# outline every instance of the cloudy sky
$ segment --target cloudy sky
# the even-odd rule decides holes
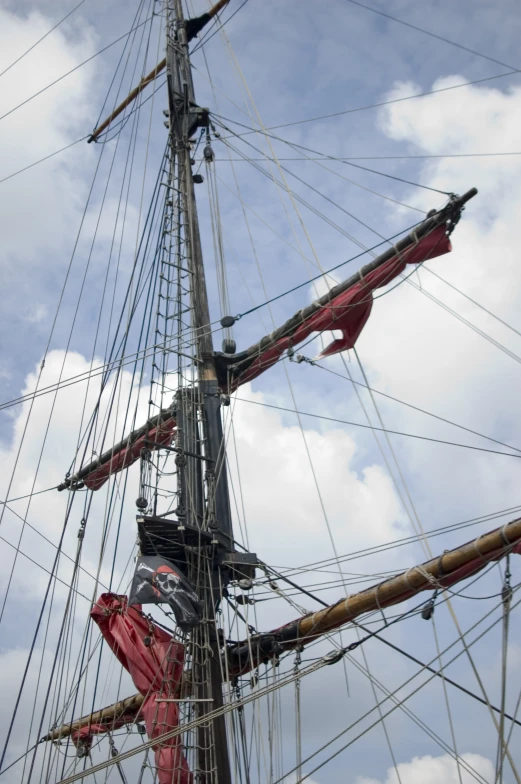
[[[265,404],[498,451],[507,449],[351,383],[365,383],[359,360],[373,389],[520,449],[519,404],[521,285],[517,265],[521,162],[520,152],[521,84],[517,69],[521,16],[517,2],[374,0],[373,7],[462,45],[464,50],[373,13],[348,1],[250,0],[193,58],[197,99],[213,110],[223,141],[214,141],[231,313],[241,313],[413,225],[426,210],[443,205],[446,193],[478,188],[453,236],[453,250],[377,301],[354,354],[321,363],[322,367],[283,362],[240,391],[232,406],[235,440],[230,446],[230,464],[240,464],[240,520],[247,527],[251,549],[277,567],[295,567],[331,557],[369,547],[428,530],[519,506],[518,459],[367,430],[269,408]],[[81,142],[20,174],[14,173],[88,135],[102,115],[163,57],[162,15],[136,30],[126,72],[111,84],[126,38],[34,98],[35,94],[100,51],[148,17],[152,4],[88,1],[14,66],[8,67],[74,6],[66,2],[4,2],[0,11],[0,147],[1,245],[0,374],[3,403],[103,364],[114,327],[109,314],[121,306],[166,141],[164,87],[153,96],[112,141],[100,146]],[[311,776],[313,782],[381,783],[494,781],[497,735],[487,710],[457,693],[449,693],[458,751],[464,760],[459,771],[445,749],[400,710],[386,721],[397,768],[379,726]],[[6,709],[0,724],[7,731],[62,529],[67,498],[52,492],[8,504],[1,524],[2,596],[0,692]],[[99,386],[83,384],[0,410],[1,498],[17,498],[58,485],[75,457],[79,435],[95,405]],[[135,542],[136,471],[129,472],[129,499],[109,505],[110,488],[96,494],[87,527],[71,640],[79,647],[101,552],[101,581],[108,586],[118,531],[122,541],[114,571],[117,586]],[[347,661],[348,695],[341,664],[310,677],[302,687],[304,756],[375,706],[373,691],[353,661]],[[16,759],[37,738],[38,722],[28,731],[39,667],[45,684],[65,606],[66,586],[56,583],[46,645],[40,632],[7,760]],[[238,321],[233,334],[239,348],[245,348],[325,289],[319,280]],[[442,685],[435,682],[406,703],[446,744],[453,746]],[[427,557],[419,543],[345,563],[343,572],[365,576],[404,568]],[[415,672],[407,661],[373,641],[365,646],[370,670],[386,689],[395,689]],[[498,626],[473,649],[488,695],[498,705],[501,685],[501,630]],[[437,655],[433,633],[422,620],[411,619],[385,633],[424,662]],[[198,189],[212,316],[220,317],[206,183]],[[135,378],[124,372],[118,394],[146,417],[149,377]],[[521,668],[521,641],[514,622],[510,636],[508,708],[515,711]],[[296,614],[286,603],[269,601],[256,605],[258,628],[271,628]],[[435,555],[497,525],[487,521],[431,540]],[[498,603],[458,598],[453,605],[464,630]],[[294,767],[293,692],[282,698],[287,750],[280,774]],[[65,555],[74,557],[84,496],[74,505],[64,542]],[[436,618],[441,649],[458,637],[446,607],[439,607]],[[497,568],[464,594],[483,597],[501,590],[501,574]],[[480,690],[467,659],[459,657],[449,674],[475,692]],[[298,582],[317,585],[339,576],[334,561],[322,572],[301,573]],[[115,439],[126,426],[123,410],[109,424]],[[376,170],[374,174],[337,160],[311,161],[317,154],[313,151]],[[62,556],[57,574],[67,584],[72,563]],[[335,271],[337,281],[357,270],[360,259]],[[96,704],[110,702],[117,692],[108,684]],[[111,510],[105,550],[100,552],[107,509]],[[346,743],[375,719],[375,714],[345,737]],[[247,161],[277,154],[281,168],[259,160]],[[344,594],[339,586],[320,595],[332,599]],[[271,136],[248,132],[263,123]],[[233,487],[239,497],[239,476],[233,467]],[[319,341],[303,350],[310,356],[318,352]],[[504,781],[516,779],[507,765]],[[327,753],[304,769],[311,772]]]

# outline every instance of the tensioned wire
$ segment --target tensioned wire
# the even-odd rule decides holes
[[[46,38],[64,22],[79,8],[84,4],[85,0],[80,0],[80,2],[76,5],[56,23],[42,36],[26,50],[20,55],[8,66],[0,73],[0,78],[25,57],[28,54],[32,51]]]
[[[347,157],[329,156],[329,160],[341,162],[357,160],[399,160],[441,158],[476,158],[494,156],[514,156],[521,155],[521,151],[510,151],[506,152],[494,152],[427,155],[351,156]],[[329,117],[333,117],[354,112],[412,99],[471,85],[476,84],[519,73],[516,69],[507,73],[482,79],[465,82],[461,84],[422,93],[367,106],[328,115],[314,119],[320,120]],[[89,134],[54,152],[1,179],[1,183],[46,160],[87,139]],[[309,122],[313,120],[305,120],[281,125],[270,126],[265,130],[272,130],[304,122]],[[242,137],[251,133],[261,133],[260,129],[253,129],[239,136]],[[299,160],[295,158],[285,159],[279,157],[279,160]],[[323,155],[317,160],[324,160]],[[310,160],[308,157],[301,160]],[[265,157],[258,159],[264,161]],[[238,161],[245,160],[241,157]],[[230,99],[223,93],[226,98]]]
[[[408,708],[405,707],[395,698],[391,696],[391,692],[375,678],[374,683],[386,694],[390,696],[393,702],[399,707],[422,729],[446,751],[448,751],[455,759],[459,767],[460,757],[454,745],[454,750],[449,746]],[[417,659],[401,649],[389,642],[378,634],[372,634],[376,639],[389,645],[394,649],[406,656],[429,671],[439,675],[445,681],[445,676],[441,665],[438,672],[427,665],[425,665]],[[348,652],[346,656],[359,670],[371,680],[373,677],[367,668],[362,667]],[[491,564],[484,572],[475,577],[471,584],[481,579],[485,573],[491,571],[497,564]],[[341,648],[332,635],[326,635],[327,639],[337,648]],[[355,620],[353,625],[367,632],[365,625],[360,624]],[[461,760],[462,763],[472,775],[473,770],[472,766],[467,766],[465,760]],[[297,605],[293,605],[304,614],[308,613],[305,609],[300,610]],[[460,688],[459,684],[451,680],[451,684]],[[482,699],[473,694],[470,695],[480,700]],[[467,693],[469,693],[464,687],[460,687]],[[496,593],[496,597],[502,595]]]
[[[228,50],[236,66],[240,84],[241,80],[246,94],[249,99],[253,109],[260,121],[259,115],[248,87],[241,72],[231,47],[225,35]],[[263,277],[250,228],[246,213],[243,206],[243,216],[245,220],[255,260],[257,265],[257,269],[264,291],[267,300],[267,293]],[[279,164],[276,162],[284,182],[284,190],[289,194],[301,225],[319,266],[320,265],[309,236],[299,214],[294,200],[290,192]],[[326,522],[329,528],[327,517],[316,479],[313,465],[306,440],[304,432],[300,423],[301,432],[303,437],[306,451],[315,482],[316,487],[320,502],[325,516]],[[294,229],[281,192],[277,187],[277,192],[297,242],[300,245],[298,237]],[[286,371],[287,381],[289,385],[291,394],[294,395],[289,376]],[[238,181],[232,165],[232,170],[234,173],[237,190],[239,190]],[[213,81],[207,64],[209,80],[213,87]],[[273,317],[270,308],[268,304],[268,309],[274,326]],[[345,672],[347,690],[349,691],[347,677],[347,672]],[[233,426],[233,411],[232,409],[230,420]],[[248,105],[245,95],[245,103],[247,107]],[[215,90],[214,95],[215,98]],[[235,399],[234,404],[235,407]]]
[[[310,755],[303,763],[307,762],[348,732],[350,730],[368,716],[375,709],[371,709],[353,723],[339,733],[333,738]],[[379,723],[374,721],[374,723],[343,747],[314,770],[308,772],[306,775],[310,776],[320,767],[350,745],[358,740],[367,732]],[[383,700],[381,704],[385,703],[390,697],[399,694],[403,693],[403,688],[424,671],[425,667],[421,667],[423,668],[403,683]],[[493,613],[502,606],[502,602],[489,611],[478,621],[465,631],[465,635],[467,635],[481,624]],[[437,675],[431,675],[429,678],[406,697],[401,697],[400,703],[402,704],[409,699],[432,680]],[[471,642],[469,647],[474,645],[478,641],[501,621],[503,617],[499,617],[483,632]],[[457,659],[465,653],[465,650],[460,650],[450,661],[445,662],[444,670]],[[442,651],[442,655],[446,653],[452,648],[457,645],[461,638],[459,637]],[[437,656],[427,663],[430,666],[436,662],[438,657]],[[396,704],[386,715],[390,714],[397,708]],[[290,775],[295,769],[286,771],[285,776]],[[521,602],[520,599],[514,606],[518,606]],[[280,784],[280,781],[273,783]]]
[[[334,554],[338,562],[338,555],[332,530],[319,484],[317,475],[300,416],[297,412],[297,418],[320,506]],[[284,189],[288,194],[297,217],[318,267],[323,273],[323,268],[308,232],[300,214],[294,197],[289,188],[283,172],[284,169],[277,160],[275,152],[267,134],[265,139],[274,158],[284,185]],[[241,70],[228,41],[227,40],[229,50],[232,55],[237,69],[260,125],[264,127],[250,91]],[[400,784],[400,776],[394,752],[385,722],[382,717],[382,726],[393,764]],[[295,395],[288,371],[287,364],[283,364],[287,381],[293,401],[294,408],[297,409]],[[287,216],[298,246],[301,247],[298,237],[286,210]],[[349,696],[349,688],[346,665],[343,661],[346,687]],[[371,681],[371,686],[375,702],[378,702],[374,685]],[[365,650],[361,650],[367,670],[368,664]],[[263,278],[259,267],[259,273],[265,294],[267,294]],[[273,322],[273,317],[270,306],[268,308]],[[277,187],[282,202],[282,194]],[[350,217],[355,217],[349,212]]]
[[[73,249],[63,284],[50,331],[36,383],[36,389],[38,389],[46,359],[57,322],[58,315],[62,306],[64,295],[71,273],[73,263],[76,256],[80,236],[82,231],[93,192],[94,186],[99,170],[102,158],[103,150],[99,156],[81,220]],[[13,480],[29,422],[33,409],[33,397],[26,420],[15,463],[6,495],[8,496],[11,485]],[[68,340],[68,344],[70,344],[76,316],[75,316],[71,326]],[[83,280],[84,285],[87,271],[91,256],[89,254]],[[76,305],[76,314],[77,314],[83,288],[83,285]],[[0,514],[0,525],[3,518],[5,507]],[[62,367],[62,373],[67,355],[67,350],[66,350]],[[115,153],[112,160],[114,161]]]
[[[451,196],[453,192],[445,191],[433,187],[411,181],[401,177],[367,167],[360,164],[356,164],[351,161],[345,160],[345,164],[361,170],[419,188],[440,194],[446,196]],[[322,155],[327,159],[328,155],[311,149],[269,133],[264,129],[255,132],[261,133],[267,137],[286,144],[290,146],[310,152],[315,155]],[[223,121],[230,122],[236,125],[248,128],[249,127],[240,122],[226,117],[218,116],[214,113],[210,114],[217,124],[234,137],[244,141],[244,138],[240,136],[225,125]],[[244,142],[249,146],[256,148],[248,142]]]
[[[263,133],[267,131],[299,125],[337,117],[402,102],[435,94],[447,92],[452,90],[477,84],[487,83],[494,80],[521,73],[518,68],[501,74],[463,82],[456,85],[436,89],[401,97],[378,102],[367,105],[339,111],[323,115],[290,122],[267,127],[265,130],[251,128],[240,135],[242,137],[255,133]]]
[[[236,318],[241,318],[303,287],[337,270],[346,264],[358,259],[364,255],[373,251],[385,244],[390,242],[405,232],[413,230],[419,224],[417,223],[407,229],[404,229],[383,241],[360,253],[326,270],[322,273],[309,280],[295,286],[246,311],[237,315]],[[0,409],[16,404],[30,398],[34,393],[27,394],[6,402],[0,405]],[[80,376],[65,380],[73,382],[76,378],[80,378],[86,374],[78,374]],[[107,365],[103,365],[95,370],[102,370],[106,369]],[[204,325],[201,329],[219,322],[215,321],[208,325]],[[155,349],[158,347],[155,345],[146,349],[151,348]],[[47,391],[46,387],[42,391]],[[50,388],[54,388],[52,384]]]
[[[503,67],[514,69],[514,66],[492,57],[458,42],[451,40],[446,37],[420,27],[408,21],[400,19],[379,9],[370,6],[357,0],[345,0],[348,2],[363,9],[402,25],[408,28],[448,44],[456,48]]]
[[[43,715],[42,718],[43,720]]]
[[[370,425],[318,414],[313,412],[308,412],[258,401],[249,400],[235,396],[236,400],[247,404],[260,406],[289,413],[298,414],[316,419],[347,425],[358,427],[364,429],[372,429],[379,432],[385,432],[390,434],[402,436],[460,448],[464,448],[475,451],[512,457],[519,459],[521,458],[521,454],[510,453],[451,441],[399,431],[387,428],[382,428]]]
[[[520,357],[512,352],[485,332],[477,327],[448,306],[433,295],[429,293],[428,296],[436,303],[471,329],[501,350],[513,359],[520,361]],[[241,199],[240,194],[236,193],[220,178],[219,179],[235,197],[239,199],[245,208],[250,211],[285,243],[294,250],[302,255],[301,251],[293,246],[288,240],[278,234],[275,229],[263,219],[260,215]],[[516,329],[471,298],[466,295],[458,289],[455,289],[460,293],[491,316],[513,331],[519,334]],[[362,243],[358,242],[355,238],[348,234],[342,229],[331,222],[323,216],[330,224],[365,250],[366,246]],[[301,201],[314,211],[313,207],[297,196],[297,199]],[[297,285],[286,293],[290,293],[301,287]],[[374,246],[366,250],[369,254],[378,246]],[[438,277],[453,288],[456,288],[439,276]],[[275,297],[268,301],[272,302],[280,297]],[[251,309],[242,315],[245,315],[253,311]],[[331,272],[334,270],[328,270],[326,274]],[[423,289],[419,287],[419,289],[423,294]],[[269,176],[267,172],[263,171],[263,173]],[[250,160],[248,157],[243,160]],[[429,268],[428,272],[433,272]],[[263,305],[257,306],[262,307]]]
[[[521,509],[521,506],[516,506],[464,521],[447,526],[443,526],[428,530],[421,534],[422,537],[431,538],[441,535],[495,520],[506,516],[510,516]],[[362,549],[340,556],[342,562],[360,558],[365,556],[410,544],[416,541],[418,536],[415,534],[403,538]],[[284,576],[300,573],[330,565],[333,559],[322,559],[324,560],[309,563],[299,567],[295,567],[275,566]]]
[[[184,730],[191,729],[192,725],[196,727],[196,722],[192,722],[192,724],[173,730],[145,743],[135,750],[130,750],[113,758],[63,780],[57,784],[68,784],[103,770],[116,762],[122,762],[154,744],[177,736]],[[280,680],[276,685],[271,685],[249,696],[234,704],[225,706],[206,715],[207,721],[233,710],[242,705],[248,704],[271,692],[275,688],[281,688],[295,680],[295,675]],[[318,662],[300,671],[296,677],[300,678],[328,665],[323,656]],[[465,631],[466,636],[485,621],[499,607],[495,607]],[[496,620],[483,632],[468,645],[472,646],[477,642],[501,621],[501,617]],[[392,693],[397,693],[424,671],[424,666]],[[401,702],[406,701],[437,675],[432,675]],[[460,642],[460,636],[442,651],[443,655]],[[451,660],[445,663],[444,668],[464,654],[463,650],[457,653]],[[377,709],[374,707],[356,721],[356,724]],[[427,663],[431,665],[436,662],[437,656]],[[329,745],[338,738],[335,737],[325,745]],[[339,737],[351,728],[351,727],[337,735]],[[520,604],[521,600],[516,602],[512,609]],[[390,697],[386,697],[382,702],[383,703]],[[280,784],[280,782],[274,782],[274,784]],[[288,771],[286,775],[292,772]]]
[[[150,21],[150,19],[146,19],[110,43],[70,70],[11,109],[7,112],[0,116],[0,120],[1,120],[8,116],[62,80],[98,56],[106,51],[117,43],[131,35],[138,28]]]
[[[521,358],[516,354],[493,338],[487,333],[477,327],[468,320],[463,317],[447,305],[439,300],[439,299],[429,292],[426,292],[422,287],[418,287],[413,281],[409,282],[418,290],[456,318],[474,331],[493,345],[500,349],[504,353],[511,358],[521,363]],[[370,252],[365,245],[357,240],[324,216],[322,216],[327,222],[361,247]],[[304,200],[299,196],[295,194],[296,199],[301,202],[316,214],[319,214],[314,207]],[[271,178],[273,177],[259,166],[254,166],[260,171]],[[317,189],[307,183],[296,175],[295,176],[302,182],[303,182],[316,191]],[[321,195],[329,201],[333,201],[324,194],[317,191]],[[382,235],[372,229],[371,230],[379,236],[382,237]],[[341,206],[335,203],[338,208],[345,211]],[[507,326],[509,326],[501,319],[497,319]],[[349,215],[357,220],[350,212]],[[291,243],[287,243],[292,248]],[[488,311],[489,315],[493,315]],[[233,145],[230,145],[234,150]],[[231,193],[234,192],[230,189]],[[380,193],[375,195],[381,195]],[[367,225],[365,224],[368,229]]]
[[[84,289],[87,275],[90,265],[105,201],[107,196],[110,180],[119,145],[116,143],[112,158],[104,192],[100,206],[92,240],[86,262],[82,283],[76,304],[76,308],[71,326],[68,340],[65,350],[60,373],[60,378],[63,373],[78,312]],[[35,486],[45,447],[56,402],[57,388],[56,390],[41,447],[38,461],[33,479],[33,491]],[[18,549],[15,548],[16,554],[13,562],[0,616],[1,622],[8,597],[12,579],[16,565]],[[101,305],[95,334],[93,352],[91,360],[91,368],[94,358],[95,346],[102,314]],[[89,382],[85,394],[82,416],[83,417],[89,389]],[[18,544],[19,548],[24,532],[25,522],[20,532]],[[27,517],[31,501],[31,497],[28,502],[25,517]],[[110,254],[107,266],[107,276],[110,263]],[[82,220],[80,232],[83,224]]]
[[[340,177],[356,187],[390,202],[422,214],[424,214],[424,210],[418,208],[363,185],[352,179],[345,177],[338,172],[332,171],[323,165],[321,161],[328,161],[329,157],[319,160],[308,158],[309,160],[330,173]],[[383,239],[382,235],[375,231],[362,220],[320,191],[298,175],[293,171],[279,162],[280,169],[286,172],[292,177],[300,182],[346,214],[352,219],[379,236]],[[265,174],[268,173],[256,164],[257,159],[247,155],[229,141],[224,139],[223,144],[238,155],[242,155],[244,161],[251,163],[254,168]],[[263,160],[265,163],[276,162],[280,160],[278,157],[269,157],[267,154]],[[250,143],[246,144],[256,152],[262,152],[259,148]],[[311,210],[311,208],[306,201],[302,199],[302,203]],[[347,235],[354,243],[359,244],[360,243],[349,235]],[[269,177],[276,180],[270,172]],[[289,186],[286,186],[287,191],[290,192]]]

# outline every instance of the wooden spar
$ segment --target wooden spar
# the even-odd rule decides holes
[[[169,408],[163,409],[156,415],[147,420],[147,422],[139,428],[133,431],[122,440],[106,451],[99,457],[84,466],[72,476],[65,479],[57,488],[60,492],[67,488],[76,489],[88,475],[107,463],[121,451],[127,448],[133,444],[141,437],[145,435],[151,430],[171,418],[175,417],[175,406],[170,406]]]
[[[492,561],[500,559],[512,551],[521,552],[521,522],[520,518],[452,551],[448,551],[428,562],[414,567],[403,573],[312,614],[308,615],[271,632],[252,637],[249,643],[241,643],[229,652],[230,675],[244,674],[265,658],[269,658],[270,654],[262,645],[263,640],[277,641],[284,650],[289,650],[299,644],[304,645],[329,631],[337,629],[365,613],[395,604],[425,590],[434,589],[435,585],[454,584],[470,576],[469,572],[463,570],[478,559],[478,565],[470,572],[474,574]],[[127,714],[138,714],[144,699],[140,693],[51,731],[41,740],[52,741],[67,737],[81,728],[101,721],[108,722]],[[246,656],[241,656],[242,650],[246,649]],[[256,661],[251,660],[252,650]]]
[[[145,698],[139,693],[131,697],[127,698],[105,708],[50,731],[41,741],[57,741],[68,737],[77,731],[90,725],[106,723],[110,730],[110,722],[121,718],[127,715],[137,717]]]
[[[297,329],[316,313],[322,309],[331,305],[332,300],[362,280],[394,257],[410,252],[419,241],[440,226],[450,224],[450,232],[456,226],[466,203],[477,195],[477,188],[472,188],[461,196],[453,196],[446,206],[437,211],[431,211],[423,221],[412,231],[349,277],[333,287],[318,299],[298,311],[280,326],[248,348],[235,354],[217,354],[217,370],[220,384],[223,389],[235,389],[234,384],[255,360],[282,338],[291,337]]]
[[[113,120],[119,116],[129,104],[133,102],[146,86],[157,77],[162,70],[166,67],[166,57],[148,74],[140,82],[109,116],[106,120],[105,120],[96,128],[88,139],[88,143],[95,141],[103,131],[109,127]]]
[[[129,104],[133,102],[146,86],[156,79],[156,77],[166,68],[166,57],[149,73],[140,82],[110,115],[107,119],[102,122],[93,132],[89,138],[88,143],[95,141],[103,131],[107,129],[110,125],[124,110]],[[200,29],[222,9],[230,0],[219,0],[208,12],[200,17],[202,21]],[[198,20],[191,20],[190,21],[195,22]],[[192,37],[197,34],[197,31]]]
[[[521,552],[521,518],[510,523],[458,548],[444,553],[439,557],[410,569],[405,572],[316,612],[305,616],[269,633],[263,633],[239,644],[228,651],[230,674],[234,675],[246,673],[260,662],[273,656],[273,644],[280,650],[290,650],[298,645],[306,645],[328,632],[336,630],[365,613],[384,608],[404,601],[420,592],[454,584],[478,572],[492,561],[500,559],[512,551]]]

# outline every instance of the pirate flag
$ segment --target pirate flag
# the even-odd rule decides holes
[[[140,604],[155,604],[168,603],[172,609],[178,626],[184,631],[191,629],[200,623],[202,619],[202,603],[190,583],[183,575],[179,568],[164,558],[151,556],[142,556],[138,558],[130,593],[129,605]]]

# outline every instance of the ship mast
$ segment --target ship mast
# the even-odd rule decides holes
[[[171,240],[185,243],[177,257],[180,268],[182,255],[189,275],[191,324],[197,367],[197,385],[184,387],[181,373],[175,404],[177,415],[177,446],[183,459],[178,461],[178,519],[194,529],[207,530],[233,550],[233,538],[218,385],[213,349],[212,334],[191,158],[194,134],[198,131],[208,133],[208,111],[196,106],[188,45],[193,34],[184,18],[181,0],[167,0],[167,40],[166,59],[169,113],[170,181],[173,205],[178,198],[177,236]],[[192,631],[192,659],[193,695],[201,724],[197,734],[197,764],[200,781],[206,784],[232,784],[225,721],[222,716],[208,725],[203,716],[222,705],[222,678],[219,641],[216,634],[215,613],[221,597],[220,588],[227,579],[216,558],[201,560],[194,557],[186,560],[190,565],[188,577],[196,585],[203,602],[208,637],[203,639],[199,629]],[[182,319],[178,316],[179,334],[182,329]],[[211,657],[204,649],[210,643]]]

